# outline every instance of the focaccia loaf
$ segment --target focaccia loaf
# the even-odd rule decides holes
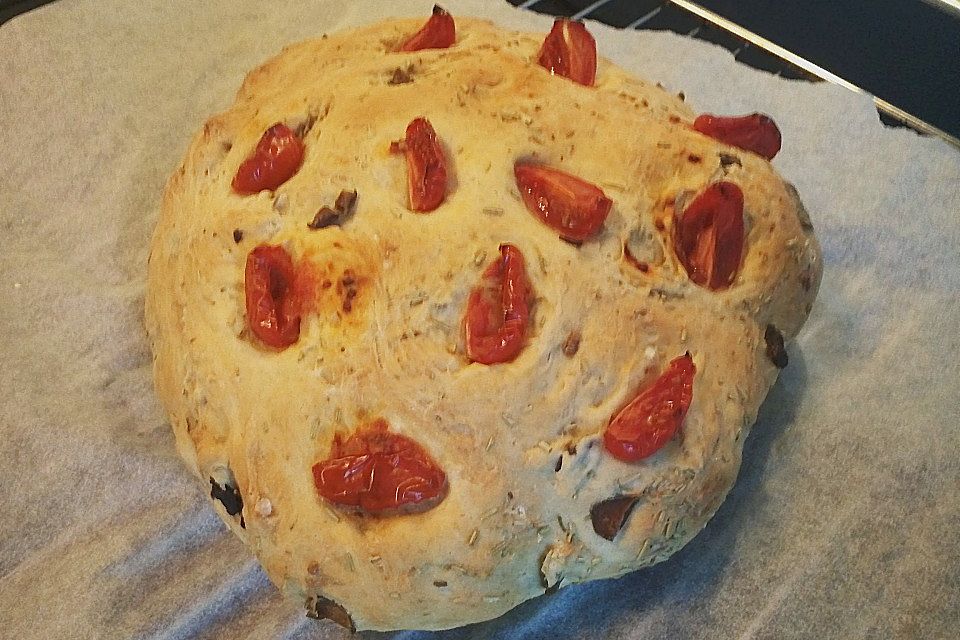
[[[810,310],[822,273],[818,246],[797,193],[756,153],[720,142],[694,129],[695,113],[680,99],[599,59],[594,87],[575,82],[537,63],[545,35],[508,32],[485,21],[458,18],[451,47],[401,51],[422,20],[394,20],[292,46],[247,76],[233,106],[206,122],[167,187],[151,250],[146,311],[158,392],[169,414],[179,451],[210,492],[225,523],[254,551],[273,582],[316,615],[358,629],[445,628],[496,617],[525,600],[573,583],[619,575],[662,561],[689,541],[714,513],[735,481],[744,440],[786,357],[782,342],[795,336]],[[430,501],[380,512],[322,497],[314,471],[320,462],[349,454],[350,436],[375,428],[403,437],[443,473]],[[743,191],[743,250],[730,286],[696,284],[677,252],[677,223],[697,195],[720,181]],[[529,289],[521,351],[510,361],[486,364],[468,356],[463,321],[473,293],[501,257],[501,244],[522,252]],[[631,462],[610,455],[603,436],[614,417],[686,353],[696,370],[683,423],[652,454]],[[280,247],[309,274],[296,341],[272,347],[250,329],[247,261],[257,246]],[[569,241],[527,208],[514,173],[517,162],[554,167],[594,185],[613,203],[601,227],[584,240]],[[232,181],[273,124],[282,123],[302,141],[303,157],[294,174],[275,188],[239,194]],[[429,212],[412,211],[404,135],[417,117],[431,123],[446,163],[443,202]]]

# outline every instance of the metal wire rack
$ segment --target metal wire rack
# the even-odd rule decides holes
[[[689,0],[507,0],[513,5],[539,12],[576,19],[593,19],[619,28],[666,30],[715,43],[731,51],[737,60],[751,66],[788,78],[832,82],[856,92],[871,95],[883,123],[893,126],[906,126],[926,135],[935,135],[960,148],[960,141],[953,131],[948,132],[850,80],[731,20],[717,12]],[[945,38],[948,55],[955,35],[957,46],[952,54],[954,66],[960,57],[960,0],[924,0],[934,14],[941,12],[948,25]],[[957,105],[946,105],[960,114],[960,88],[956,91]],[[930,72],[944,71],[940,65]],[[924,6],[924,2],[918,2],[914,8]],[[960,133],[960,120],[955,129]]]

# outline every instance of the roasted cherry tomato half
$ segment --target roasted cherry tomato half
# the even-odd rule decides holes
[[[585,86],[593,86],[595,80],[597,61],[595,40],[582,23],[564,19],[557,19],[542,45],[538,55],[538,64],[549,70],[552,74],[559,75]]]
[[[344,441],[337,434],[328,458],[315,464],[312,469],[316,490],[322,498],[336,505],[376,515],[387,515],[424,511],[437,505],[445,497],[448,485],[445,473],[419,444],[410,438],[390,431],[386,422],[381,419],[360,429]]]
[[[452,15],[436,4],[433,9],[432,15],[420,30],[405,41],[400,47],[400,51],[411,52],[426,49],[439,49],[451,47],[455,40],[455,23]]]
[[[517,163],[514,168],[515,177],[525,206],[542,221],[557,231],[562,238],[575,242],[582,242],[597,232],[604,222],[612,205],[612,200],[598,187],[573,175],[540,165]]]
[[[301,302],[296,285],[297,274],[291,257],[283,247],[272,245],[259,245],[248,255],[245,270],[245,290],[247,323],[254,335],[269,346],[282,349],[296,342],[299,338],[301,315]]]
[[[285,182],[297,172],[303,160],[304,150],[303,143],[290,128],[280,122],[270,127],[261,137],[254,152],[242,162],[232,182],[233,191],[242,194],[250,194],[265,190],[274,190]]]
[[[693,128],[698,131],[710,137],[729,145],[753,152],[769,160],[775,156],[781,148],[781,134],[775,122],[768,116],[758,113],[736,117],[727,117],[708,114],[702,114],[695,119]]]
[[[437,208],[445,200],[447,181],[446,160],[440,143],[432,126],[428,120],[421,117],[411,121],[407,127],[404,140],[391,144],[391,152],[404,152],[408,169],[408,197],[410,210],[420,212],[428,212]]]
[[[640,391],[638,395],[611,420],[604,434],[604,446],[614,457],[627,462],[635,462],[654,454],[673,438],[683,422],[691,402],[696,368],[689,353],[672,360],[667,368],[654,383]]]
[[[512,361],[522,349],[528,324],[530,287],[526,274],[524,258],[519,249],[509,244],[502,244],[500,248],[500,257],[485,270],[480,285],[470,293],[463,322],[467,355],[470,360],[487,365]]]
[[[725,289],[732,284],[739,270],[744,244],[743,195],[739,187],[731,182],[722,181],[711,184],[680,212],[675,212],[673,237],[675,253],[692,281],[698,285],[713,290]]]

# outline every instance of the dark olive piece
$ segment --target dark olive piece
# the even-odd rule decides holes
[[[358,196],[357,190],[346,191],[348,190],[342,190],[336,199],[334,207],[341,215],[349,215],[353,212]]]
[[[325,206],[319,209],[312,220],[307,223],[308,228],[315,230],[339,224],[340,213],[329,207]]]
[[[233,516],[241,512],[243,505],[243,500],[238,488],[228,485],[221,486],[212,477],[210,478],[211,488],[210,496],[221,503],[229,515]]]
[[[307,223],[308,228],[316,230],[332,226],[338,226],[342,224],[344,219],[351,215],[355,208],[358,196],[356,189],[351,191],[342,190],[336,199],[334,207],[324,206],[318,210],[313,219]]]
[[[724,153],[720,153],[719,156],[721,166],[725,169],[730,166],[735,165],[742,167],[742,163],[739,157],[735,155]]]
[[[766,344],[766,355],[777,368],[782,369],[786,367],[788,363],[788,356],[784,346],[784,340],[782,334],[772,325],[767,325],[764,336]]]
[[[388,84],[395,85],[407,84],[413,81],[413,65],[409,65],[406,69],[400,67],[394,68],[392,75],[388,81]]]
[[[309,597],[306,603],[306,615],[311,618],[318,619],[327,619],[353,632],[357,631],[355,625],[347,610],[334,601],[322,596],[317,595]]]
[[[612,541],[623,527],[632,510],[638,501],[637,496],[617,496],[592,505],[590,512],[591,519],[594,530],[599,536]]]

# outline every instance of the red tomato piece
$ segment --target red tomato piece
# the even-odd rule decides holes
[[[538,63],[553,74],[565,77],[584,86],[593,86],[595,80],[597,61],[595,40],[582,23],[564,19],[557,19],[544,41],[538,54]]]
[[[691,402],[696,368],[689,353],[672,360],[667,368],[653,384],[640,391],[638,395],[611,420],[604,434],[604,446],[614,457],[627,462],[635,462],[655,453],[674,437],[683,422]]]
[[[304,152],[304,144],[290,128],[281,123],[276,123],[264,132],[254,152],[241,163],[232,182],[233,190],[240,194],[252,194],[264,190],[274,190],[295,174],[302,163]]]
[[[399,51],[409,52],[427,49],[439,49],[451,47],[455,40],[455,23],[452,15],[439,6],[435,4],[431,16],[422,28],[403,43]]]
[[[722,181],[711,184],[688,205],[682,213],[674,212],[674,248],[677,256],[692,281],[698,285],[713,290],[725,289],[732,284],[739,270],[744,244],[743,195],[739,187],[731,182]]]
[[[245,270],[245,299],[247,323],[254,335],[269,346],[282,349],[296,342],[299,338],[301,315],[301,301],[297,291],[296,281],[297,275],[292,259],[283,247],[272,245],[259,245],[248,255]]]
[[[542,221],[559,232],[562,238],[575,242],[582,242],[597,232],[604,222],[613,203],[600,188],[573,175],[540,165],[516,163],[514,171],[517,184],[526,207]]]
[[[408,437],[389,431],[386,421],[380,419],[360,429],[344,441],[336,435],[329,458],[315,464],[312,469],[316,490],[321,497],[334,504],[374,515],[388,515],[427,510],[437,505],[445,497],[448,485],[445,473],[419,444]]]
[[[467,357],[472,361],[487,365],[512,361],[522,349],[528,324],[530,287],[526,274],[524,258],[518,247],[503,243],[500,247],[501,256],[486,269],[480,285],[473,290],[469,296],[463,323],[466,342]]]
[[[445,200],[447,181],[446,160],[441,145],[431,124],[427,119],[420,117],[410,122],[406,129],[405,137],[402,142],[391,145],[391,152],[404,151],[408,169],[408,196],[410,209],[419,212],[429,212],[437,208]]]
[[[769,160],[773,159],[781,148],[781,134],[775,122],[768,116],[758,113],[736,117],[717,116],[709,114],[702,114],[695,119],[693,128],[697,131],[729,145],[753,152]]]

